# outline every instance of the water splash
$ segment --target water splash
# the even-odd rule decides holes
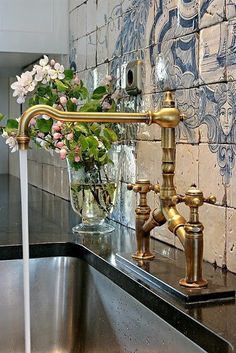
[[[28,179],[27,156],[27,150],[19,151],[20,163],[20,175],[21,197],[21,201],[22,223],[22,235],[23,257],[23,270],[24,292],[24,315],[25,337],[25,353],[31,353],[31,342],[30,319],[30,291],[29,268],[29,237],[28,214]]]

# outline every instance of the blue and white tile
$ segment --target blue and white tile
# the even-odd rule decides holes
[[[69,10],[70,12],[74,9],[79,6],[83,3],[84,3],[84,0],[69,0]],[[87,0],[89,1],[91,0]]]
[[[151,33],[150,32],[150,37],[154,36],[154,42],[157,43],[161,42],[166,41],[175,37],[175,33],[177,25],[177,4],[178,0],[175,0],[171,1],[162,1],[156,6],[155,13],[154,21]]]
[[[119,18],[112,18],[108,24],[107,34],[108,38],[108,59],[111,60],[116,57],[120,57],[122,54],[122,46],[116,46],[117,41],[120,35],[123,23],[122,17],[117,17]]]
[[[176,140],[179,142],[187,142],[193,144],[199,143],[199,128],[198,130],[199,124],[199,89],[194,88],[186,90],[177,90],[175,96],[176,104],[181,113],[186,117],[186,120],[180,123],[176,130]]]
[[[78,24],[78,14],[77,9],[74,9],[69,15],[69,36],[72,41],[78,39],[78,32],[77,28]]]
[[[231,19],[233,20],[228,21],[228,29],[227,48],[226,58],[227,72],[227,80],[231,81],[232,80],[236,80],[236,19]]]
[[[232,178],[232,174],[235,164],[236,153],[235,149],[236,137],[236,122],[234,118],[235,104],[235,83],[229,83],[227,84],[223,83],[221,84],[211,85],[202,87],[200,93],[200,110],[199,114],[200,118],[200,131],[201,135],[208,133],[207,134],[207,139],[210,144],[209,147],[210,151],[216,155],[219,173],[223,180],[223,185],[229,185]],[[203,133],[202,131],[202,126],[207,126],[207,132],[205,128]],[[206,136],[202,136],[204,140],[206,140]]]
[[[145,37],[147,22],[152,2],[151,0],[139,0],[135,2],[137,2],[138,6],[132,7],[130,11],[124,13],[123,18],[123,25],[121,33],[115,46],[123,45],[123,53],[135,51],[138,49],[143,49],[146,44],[146,35]]]
[[[161,130],[159,126],[160,125],[155,124],[149,125],[151,126],[144,124],[139,124],[137,133],[137,137],[139,140],[148,141],[160,141],[161,139]],[[146,94],[142,96],[142,103],[141,110],[139,110],[143,112],[152,111],[157,112],[161,107],[163,97],[163,93],[156,93],[152,94]]]
[[[226,224],[226,237],[227,235],[226,242],[226,265],[228,270],[236,273],[236,263],[235,259],[236,255],[236,235],[235,231],[236,221],[236,210],[231,208],[227,208],[226,211],[226,215],[227,219]]]
[[[91,68],[96,66],[96,55],[97,51],[96,32],[91,32],[93,33],[88,34],[86,38],[87,42],[87,68]]]
[[[86,48],[87,44],[86,37],[81,37],[83,38],[79,38],[76,42],[76,66],[78,71],[82,71],[86,69],[86,61],[87,61],[86,57],[87,53],[86,52]]]
[[[96,20],[96,24],[98,28],[103,26],[107,24],[108,22],[108,3],[110,0],[102,0],[95,2],[97,3]]]
[[[87,3],[87,12],[86,17],[87,29],[87,33],[90,33],[96,30],[96,22],[95,18],[97,9],[96,0],[88,0]]]
[[[121,183],[120,204],[119,202],[120,212],[120,221],[122,224],[131,228],[135,228],[135,209],[137,204],[136,201],[136,196],[137,196],[134,192],[127,190],[127,184],[125,183]]]
[[[227,37],[227,24],[224,22],[201,30],[200,33],[199,65],[200,79],[200,83],[212,83],[216,82],[225,81],[226,77],[226,59]]]
[[[154,91],[158,92],[163,91],[167,89],[171,89],[172,90],[176,88],[176,80],[174,63],[175,48],[175,44],[174,40],[170,40],[158,44],[150,48],[150,55],[152,71],[151,72],[151,78],[153,82]]]
[[[226,0],[226,18],[228,19],[232,19],[230,18],[236,17],[236,0]]]
[[[200,220],[204,226],[204,250],[203,259],[211,263],[215,263],[217,266],[221,266],[225,264],[225,260],[226,230],[225,222],[226,220],[226,208],[224,207],[216,206],[208,204],[204,204],[200,210]],[[203,191],[207,193],[207,189]]]
[[[175,34],[176,38],[177,37],[194,32],[198,31],[198,21],[199,15],[198,17],[199,0],[177,0],[177,24]]]
[[[174,61],[176,78],[176,88],[187,88],[197,86],[199,82],[199,65],[198,61],[199,55],[198,51],[199,45],[199,41],[198,34],[194,33],[194,34],[187,35],[176,40],[174,48],[172,51],[174,57]]]
[[[223,22],[225,18],[225,1],[219,0],[200,0],[199,7],[199,27],[201,28],[208,27],[220,22]]]
[[[224,148],[224,145],[215,144],[211,144],[201,143],[199,146],[199,187],[203,192],[205,197],[207,197],[211,194],[216,196],[217,201],[216,204],[219,205],[225,205],[226,193],[225,182],[224,177],[221,173],[223,171],[219,165],[219,158],[217,154],[218,153],[214,153],[214,149],[219,147]],[[222,168],[224,163],[222,160]]]
[[[97,30],[97,63],[98,65],[103,63],[108,60],[108,39],[107,30],[107,26],[103,26]]]
[[[133,8],[138,6],[139,5],[139,1],[133,0],[121,0],[122,12],[123,14],[127,12],[132,10]],[[145,1],[147,0],[143,0]]]
[[[112,0],[108,2],[108,22],[110,22],[112,18],[113,19],[122,16],[122,0]]]
[[[88,4],[84,3],[82,5],[77,8],[78,15],[77,16],[77,24],[78,38],[85,36],[87,33],[87,5]]]

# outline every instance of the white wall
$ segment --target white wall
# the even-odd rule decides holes
[[[9,93],[9,83],[8,78],[0,78],[0,112],[7,116],[8,116]],[[4,138],[0,138],[0,174],[3,174],[8,173],[8,147],[5,143],[5,140],[2,139]],[[1,126],[1,121],[0,124]]]
[[[40,53],[49,53],[68,54],[68,0],[42,0],[38,1],[26,0],[0,0],[0,52]]]

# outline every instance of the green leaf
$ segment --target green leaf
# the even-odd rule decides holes
[[[100,86],[98,87],[94,90],[92,95],[92,99],[96,99],[97,100],[103,98],[104,95],[107,94],[107,90],[105,86]]]
[[[74,103],[69,99],[66,104],[67,110],[71,112],[73,112],[77,111],[77,105]]]
[[[65,78],[67,80],[72,80],[74,75],[74,71],[70,69],[66,70],[64,70]]]
[[[5,117],[5,115],[1,113],[0,114],[0,121],[2,121]]]
[[[6,128],[5,128],[7,132],[11,132],[17,130],[18,128],[18,122],[14,119],[8,119],[6,126]]]
[[[47,96],[45,95],[51,96],[52,92],[51,93],[51,89],[49,85],[45,86],[39,86],[37,90],[37,92],[38,96],[43,97]]]
[[[35,96],[30,98],[29,100],[29,104],[28,102],[29,107],[39,104],[39,98],[36,94]]]
[[[43,97],[39,97],[39,104],[51,105],[50,104],[50,100],[47,98]]]
[[[61,92],[65,92],[68,88],[68,86],[61,81],[57,79],[56,78],[55,82],[57,89]]]
[[[85,123],[77,123],[74,125],[74,129],[77,131],[82,133],[86,135],[89,133],[89,130]]]
[[[111,148],[111,144],[110,140],[103,136],[100,137],[100,138],[106,149],[109,150]]]
[[[72,96],[70,97],[74,97],[78,99],[86,99],[89,95],[89,93],[86,87],[76,86],[72,91],[70,95]]]
[[[98,146],[98,142],[96,138],[92,136],[88,136],[87,135],[86,140],[88,143],[90,148],[94,147],[97,148]]]
[[[97,123],[92,123],[91,127],[90,128],[93,134],[94,134],[98,137],[100,135],[101,129],[101,125]]]
[[[100,101],[96,100],[92,100],[88,102],[82,106],[79,110],[79,111],[84,112],[91,112],[102,111],[100,103]]]
[[[89,144],[85,137],[82,135],[79,137],[79,139],[81,147],[82,152],[83,151],[85,151],[89,148]]]
[[[46,120],[44,119],[37,119],[36,122],[36,128],[40,130],[41,132],[46,133],[50,132],[53,124],[53,120],[51,119]]]
[[[103,131],[105,137],[109,140],[113,142],[116,142],[117,140],[117,136],[116,134],[112,129],[108,128],[104,128]]]

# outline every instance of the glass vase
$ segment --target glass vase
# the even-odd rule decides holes
[[[106,217],[112,212],[115,202],[119,178],[119,173],[120,169],[118,161],[119,159],[115,158],[114,164],[109,164],[102,166],[99,168],[94,166],[90,168],[82,167],[77,170],[73,168],[69,160],[67,160],[68,173],[69,177],[70,199],[73,210],[81,217],[82,222],[72,228],[73,233],[82,233],[80,234],[91,233],[95,233],[99,234],[112,232],[115,228],[106,222]]]

